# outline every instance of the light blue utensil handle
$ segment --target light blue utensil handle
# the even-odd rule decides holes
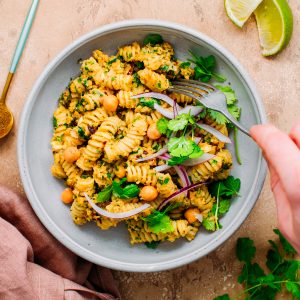
[[[26,18],[24,25],[17,44],[11,64],[9,72],[14,73],[16,70],[19,60],[21,56],[31,28],[35,15],[39,2],[39,0],[33,0],[32,3],[31,7]]]

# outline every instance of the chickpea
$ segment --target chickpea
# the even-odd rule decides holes
[[[156,199],[158,195],[158,191],[152,186],[144,186],[141,190],[139,195],[142,200],[147,201],[152,201]]]
[[[103,106],[106,111],[111,112],[115,112],[117,110],[119,102],[117,97],[113,95],[103,96]]]
[[[71,189],[70,188],[66,188],[61,194],[61,199],[63,203],[68,204],[72,203],[73,201],[73,194]]]
[[[189,209],[185,211],[184,215],[188,222],[191,224],[197,221],[199,221],[197,217],[199,216],[197,215],[201,215],[201,213],[199,209],[197,208],[189,208]]]
[[[64,154],[64,158],[68,163],[72,163],[78,160],[80,156],[80,150],[75,147],[71,146],[73,147],[69,147],[65,149]]]
[[[124,167],[125,166],[120,165],[115,167],[115,173],[114,171],[115,175],[119,178],[121,178],[125,177],[126,173],[126,171]]]
[[[147,131],[147,136],[152,140],[156,140],[160,138],[161,137],[161,133],[159,132],[157,128],[156,123],[154,123],[150,125]]]

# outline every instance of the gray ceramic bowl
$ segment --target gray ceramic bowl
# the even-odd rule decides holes
[[[241,122],[248,128],[254,124],[265,122],[266,118],[260,98],[252,81],[238,61],[225,49],[213,40],[198,32],[177,24],[151,20],[135,20],[107,25],[83,36],[62,51],[46,68],[35,84],[28,98],[22,115],[18,139],[18,153],[20,173],[26,193],[31,204],[38,217],[47,228],[61,243],[80,256],[94,263],[118,270],[144,272],[167,270],[176,267],[189,263],[206,255],[218,247],[232,235],[244,221],[253,207],[259,195],[265,178],[266,168],[261,153],[253,141],[240,133],[240,147],[243,165],[239,167],[236,163],[232,173],[242,180],[241,197],[235,200],[228,214],[222,218],[223,229],[214,233],[210,233],[200,230],[195,240],[190,243],[182,239],[174,243],[163,243],[155,250],[148,249],[143,245],[131,247],[128,234],[124,225],[108,231],[101,231],[92,223],[81,227],[74,225],[69,214],[69,207],[60,202],[60,194],[64,187],[63,182],[52,177],[50,171],[52,160],[50,141],[52,133],[52,115],[57,105],[57,99],[71,77],[79,72],[78,59],[89,57],[93,49],[100,48],[111,54],[115,53],[117,47],[137,40],[141,41],[148,33],[159,33],[175,47],[177,57],[185,59],[189,50],[204,55],[212,54],[216,56],[220,73],[225,74],[232,86],[236,91],[243,111]]]

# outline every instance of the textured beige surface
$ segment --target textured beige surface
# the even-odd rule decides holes
[[[0,183],[9,186],[14,190],[23,193],[22,185],[19,178],[16,153],[16,138],[20,114],[27,96],[37,77],[49,61],[71,42],[83,34],[107,23],[134,18],[147,18],[167,20],[184,24],[202,32],[215,39],[232,52],[246,68],[254,80],[264,100],[269,120],[284,130],[288,130],[300,115],[300,10],[300,3],[295,0],[289,1],[294,13],[295,25],[294,35],[289,46],[283,53],[272,59],[263,58],[260,53],[256,26],[254,20],[250,20],[242,30],[238,29],[227,19],[223,7],[223,0],[181,0],[142,0],[42,0],[25,50],[8,96],[8,103],[17,119],[12,133],[0,143]],[[276,212],[272,195],[267,181],[257,204],[248,219],[232,238],[216,251],[205,258],[187,266],[172,271],[152,274],[139,274],[115,272],[125,299],[135,300],[142,299],[162,299],[207,300],[227,291],[234,294],[237,290],[236,278],[241,266],[234,258],[235,241],[240,236],[249,236],[255,239],[258,249],[258,256],[261,260],[266,252],[268,239],[272,237],[272,229],[276,224]],[[0,87],[4,84],[5,77],[19,33],[31,0],[0,0]]]

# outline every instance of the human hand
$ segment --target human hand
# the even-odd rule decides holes
[[[291,131],[289,135],[284,133],[272,125],[257,125],[252,127],[250,131],[251,136],[255,140],[262,150],[269,167],[271,179],[271,186],[277,205],[278,225],[280,230],[283,234],[295,248],[299,254],[300,252],[300,121]]]

